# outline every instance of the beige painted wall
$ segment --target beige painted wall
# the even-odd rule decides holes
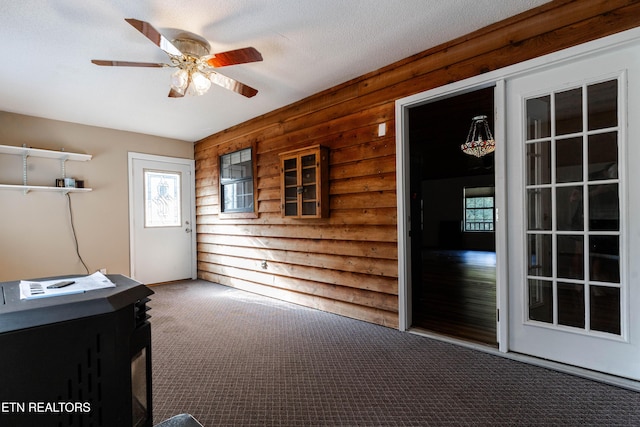
[[[4,112],[0,112],[0,144],[61,150],[90,154],[94,157],[88,162],[66,162],[66,176],[85,180],[85,186],[93,188],[93,192],[70,194],[73,215],[80,253],[91,273],[105,267],[109,273],[129,273],[128,151],[193,159],[194,145],[189,142],[103,128],[80,125]],[[4,281],[70,274],[86,274],[85,270],[76,253],[70,222],[67,197],[59,193],[31,192],[25,195],[22,191],[0,190],[0,281]],[[54,185],[55,179],[61,176],[61,165],[59,160],[28,158],[28,183],[35,185]],[[0,155],[0,184],[22,184],[22,156]]]

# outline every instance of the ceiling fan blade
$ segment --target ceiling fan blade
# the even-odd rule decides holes
[[[255,89],[242,83],[230,78],[214,72],[211,74],[210,79],[213,83],[242,95],[249,98],[255,96],[259,91]]]
[[[182,52],[176,47],[165,37],[155,29],[152,25],[147,22],[130,18],[124,19],[161,49],[171,56],[183,56]]]
[[[168,97],[175,98],[179,98],[184,97],[184,93],[181,93],[177,91],[172,88],[171,88],[169,93],[168,96]]]
[[[166,67],[168,64],[158,63],[134,62],[125,61],[105,60],[91,60],[91,62],[97,65],[104,66],[120,66],[143,67]]]
[[[262,61],[263,59],[261,54],[253,47],[244,48],[220,53],[207,56],[203,58],[210,67],[221,67],[238,64]]]

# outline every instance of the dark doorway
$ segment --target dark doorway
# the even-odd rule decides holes
[[[460,148],[468,133],[474,116],[486,115],[492,132],[494,131],[494,103],[493,86],[411,108],[409,112],[410,188],[411,212],[412,318],[411,327],[496,346],[496,303],[495,202],[494,153],[479,158],[463,153]],[[485,214],[484,224],[474,225],[470,219],[479,213]]]

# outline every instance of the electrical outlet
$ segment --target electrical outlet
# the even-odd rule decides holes
[[[106,268],[102,268],[98,271],[103,274],[107,274],[107,270]]]

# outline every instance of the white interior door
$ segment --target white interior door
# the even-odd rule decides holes
[[[640,115],[640,49],[637,43],[507,81],[507,159],[510,269],[509,274],[509,350],[632,379],[640,379],[640,271],[638,262],[630,262],[640,255],[640,236],[638,224],[640,197],[636,187],[640,180],[639,167],[633,167],[640,159],[640,121],[626,119]]]
[[[192,279],[196,278],[194,216],[194,167],[193,160],[172,158],[134,153],[129,153],[130,183],[129,187],[130,207],[131,261],[131,274],[134,279],[146,284],[150,284],[185,279]]]

